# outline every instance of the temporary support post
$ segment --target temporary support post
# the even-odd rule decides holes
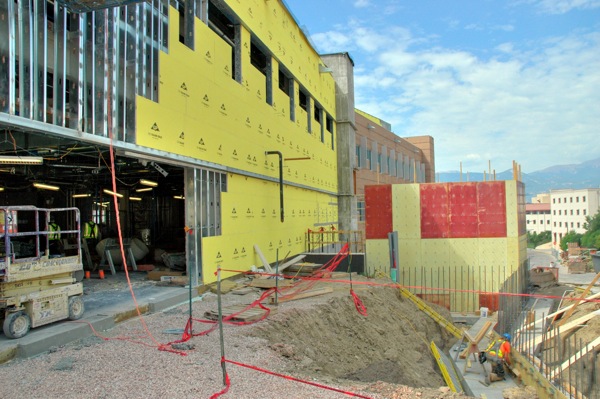
[[[280,196],[280,219],[283,224],[284,220],[284,211],[283,188],[283,160],[282,153],[279,151],[266,151],[265,154],[267,155],[271,155],[275,154],[279,156],[279,174]]]

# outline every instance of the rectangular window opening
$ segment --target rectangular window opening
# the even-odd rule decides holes
[[[250,51],[251,59],[251,64],[257,69],[264,75],[266,76],[267,70],[267,56],[253,41],[251,44],[251,53]]]

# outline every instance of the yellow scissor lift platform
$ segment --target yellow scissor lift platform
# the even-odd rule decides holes
[[[0,210],[0,319],[3,319],[3,332],[9,338],[20,338],[27,334],[30,329],[63,319],[75,320],[81,318],[84,312],[82,276],[83,270],[81,247],[80,217],[78,208],[59,208],[51,209],[28,206],[2,206]],[[59,230],[51,229],[51,220],[73,227],[73,229]],[[63,249],[63,241],[73,243],[67,253]]]

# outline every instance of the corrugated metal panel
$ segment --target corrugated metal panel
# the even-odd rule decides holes
[[[477,183],[478,208],[479,226],[479,237],[506,237],[507,233],[506,208],[506,193],[504,180],[495,182],[483,182]]]
[[[365,186],[366,238],[367,239],[387,239],[387,234],[392,231],[392,201],[391,197],[392,189],[392,185],[379,185],[375,186]]]
[[[477,187],[476,183],[458,183],[449,185],[449,200],[450,204],[449,217],[449,237],[456,238],[461,238],[478,237],[478,232],[477,193]]]
[[[421,208],[421,238],[449,238],[449,223],[448,200],[448,184],[424,184],[420,186]]]

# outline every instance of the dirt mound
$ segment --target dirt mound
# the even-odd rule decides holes
[[[446,385],[428,346],[433,340],[441,348],[446,351],[456,339],[420,310],[409,300],[401,297],[397,289],[385,287],[373,287],[356,292],[367,309],[367,317],[360,315],[348,291],[336,293],[326,300],[312,302],[296,301],[281,304],[276,315],[269,318],[248,333],[266,339],[271,343],[270,347],[280,355],[293,361],[290,370],[297,374],[328,376],[365,382],[381,381],[415,387],[438,387]],[[437,310],[449,317],[446,309]]]

